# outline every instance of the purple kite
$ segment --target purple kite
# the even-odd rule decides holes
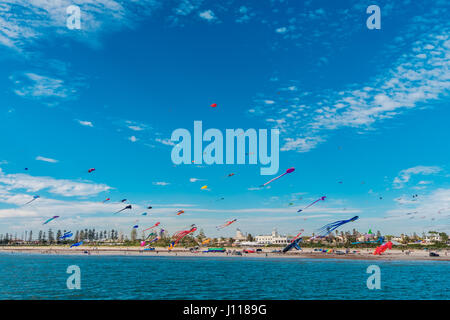
[[[324,201],[326,198],[326,196],[322,196],[322,197],[315,201],[310,204],[303,209],[300,209],[296,212],[301,212],[306,209],[318,202],[320,201]]]
[[[53,217],[44,222],[43,225],[44,225],[53,220],[57,218],[59,218],[59,216],[53,216]]]
[[[295,169],[293,166],[292,168],[288,168],[285,173],[284,173],[277,177],[272,179],[265,183],[266,184],[261,185],[261,187],[263,187],[276,180],[289,173],[291,173],[296,170]]]

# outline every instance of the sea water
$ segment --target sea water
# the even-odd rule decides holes
[[[104,256],[46,255],[7,253],[0,253],[0,299],[284,299],[450,299],[450,262],[436,261],[381,261],[287,258],[212,257]],[[368,267],[375,264],[379,266],[381,271],[381,288],[370,290],[367,286],[367,280],[371,275],[366,272]],[[67,268],[73,264],[80,268],[80,289],[67,289],[67,279],[72,275],[67,273]]]

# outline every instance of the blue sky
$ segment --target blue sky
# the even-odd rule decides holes
[[[128,234],[135,222],[144,227],[160,221],[170,233],[196,222],[210,236],[233,236],[236,227],[253,234],[265,234],[276,228],[283,234],[296,234],[302,227],[308,235],[326,223],[359,215],[361,219],[341,229],[380,230],[383,234],[420,233],[430,230],[449,231],[450,196],[449,139],[450,40],[449,5],[444,1],[371,1],[209,1],[205,0],[141,1],[7,1],[0,3],[0,120],[0,233],[40,229],[43,221],[54,215],[62,216],[47,226],[56,229],[95,228],[99,230],[117,228]],[[192,131],[194,120],[202,120],[204,129],[280,129],[280,174],[292,166],[297,170],[263,189],[257,187],[273,177],[260,176],[260,165],[173,165],[171,134],[178,127]],[[66,9],[71,3],[81,7],[81,31],[66,28]],[[381,9],[381,30],[368,30],[366,7],[376,3]],[[111,214],[123,206],[117,202],[126,197],[134,209],[116,216]],[[324,195],[328,198],[300,214],[297,210]],[[234,218],[239,220],[231,227],[218,231],[214,227]],[[30,205],[22,206],[36,193],[41,197]],[[140,215],[149,204],[153,206],[146,217]],[[101,203],[107,196],[113,200],[108,204]],[[184,209],[186,214],[175,216],[179,209]],[[97,168],[89,175],[87,169]]]

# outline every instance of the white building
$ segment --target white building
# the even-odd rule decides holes
[[[235,240],[240,241],[244,241],[246,240],[246,236],[242,233],[240,229],[236,229],[236,236],[234,238]]]
[[[279,235],[276,229],[274,229],[271,235],[259,235],[255,237],[256,242],[260,244],[273,244],[286,245],[290,242],[289,241],[288,237]]]

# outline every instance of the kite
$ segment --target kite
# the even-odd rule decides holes
[[[72,237],[73,235],[71,231],[67,231],[69,232],[66,232],[61,236],[58,238],[61,240]]]
[[[169,250],[173,249],[178,243],[181,240],[188,235],[196,231],[197,229],[197,228],[194,223],[193,225],[191,225],[190,229],[186,230],[179,231],[174,234],[172,238],[173,240],[170,245],[169,248]]]
[[[177,215],[180,215],[186,211],[182,210],[179,210],[177,213]]]
[[[33,199],[23,205],[26,205],[34,201],[39,198],[41,197],[39,195],[35,195],[34,197],[33,195]]]
[[[209,188],[207,187],[209,186],[205,185],[200,188],[203,190]]]
[[[127,206],[120,210],[114,213],[115,214],[119,213],[127,209],[132,209],[132,205],[127,205]]]
[[[103,202],[103,203],[107,203],[105,202],[112,200],[110,198],[106,198]]]
[[[148,206],[147,209],[152,209],[152,206]]]
[[[151,229],[160,225],[160,222],[155,223],[152,227],[150,227],[144,230],[142,231],[146,231]]]
[[[312,237],[313,239],[317,237],[321,238],[326,236],[334,230],[341,226],[342,225],[347,223],[352,222],[358,219],[359,217],[360,216],[355,216],[351,218],[346,220],[341,220],[330,223],[324,226],[319,229],[318,230],[319,235],[317,236]]]
[[[122,199],[121,202],[123,203],[127,201],[127,199]]]
[[[44,222],[43,225],[44,225],[53,220],[57,218],[59,218],[59,216],[53,216],[53,217]]]
[[[88,173],[91,173],[97,169],[93,168],[90,168],[88,171]]]
[[[320,201],[324,201],[326,198],[326,196],[323,196],[321,197],[307,206],[303,209],[300,209],[296,212],[301,212],[308,208],[316,203]]]
[[[209,243],[211,239],[209,238],[207,239],[201,242],[203,243],[200,244],[205,245],[203,244],[208,244]]]
[[[222,229],[228,226],[237,221],[237,219],[235,219],[231,221],[228,221],[224,224],[220,226],[215,227],[218,229],[216,230],[218,230]]]
[[[272,179],[265,183],[266,184],[261,185],[261,187],[265,186],[274,181],[289,173],[291,173],[296,170],[295,169],[293,166],[292,168],[288,168],[285,173],[284,173],[277,177]]]
[[[134,225],[133,228],[137,229],[138,227],[138,225]]]
[[[228,177],[234,176],[235,174],[236,173],[232,173],[228,174]]]
[[[83,243],[83,241],[76,243],[71,245],[70,248],[82,245]]]
[[[25,171],[28,171],[28,168],[24,168]]]
[[[226,198],[222,197],[218,199],[215,201],[220,201],[225,199]]]
[[[160,233],[161,234],[150,241],[149,240],[149,244],[157,241],[160,240],[164,232],[164,229],[161,229]]]
[[[301,229],[299,233],[295,236],[291,242],[292,243],[293,242],[303,233],[304,229]]]
[[[217,104],[215,103],[211,104],[210,106],[214,108],[217,107]]]
[[[285,253],[294,248],[297,250],[301,250],[299,243],[302,242],[302,238],[296,238],[281,251],[284,253]]]
[[[140,215],[146,216],[148,214],[145,212]]]
[[[388,249],[392,249],[392,245],[393,245],[391,241],[388,241],[387,243],[376,248],[374,252],[373,251],[373,255],[380,255]]]

